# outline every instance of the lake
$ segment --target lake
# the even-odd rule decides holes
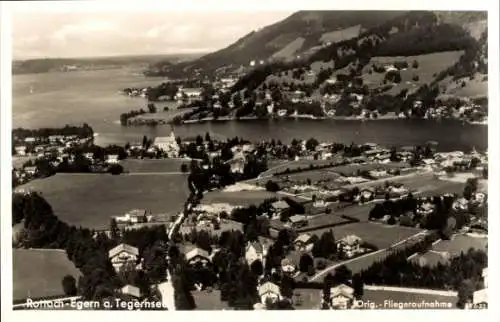
[[[139,70],[124,69],[69,72],[59,72],[40,74],[18,75],[13,76],[13,127],[37,128],[42,127],[60,127],[66,124],[81,124],[86,121],[99,134],[95,142],[100,145],[115,144],[124,144],[128,142],[139,142],[144,134],[151,137],[167,135],[170,131],[170,126],[145,127],[122,127],[119,123],[119,114],[135,109],[145,108],[147,104],[146,100],[141,98],[131,98],[120,93],[123,88],[152,86],[161,82],[163,78],[146,78]],[[436,121],[432,120],[379,120],[373,121],[303,120],[233,121],[184,125],[175,127],[176,134],[185,137],[210,132],[212,136],[224,138],[238,136],[252,141],[273,138],[289,143],[293,138],[302,139],[314,137],[321,141],[332,141],[344,143],[359,143],[372,142],[387,146],[418,145],[431,140],[439,142],[438,150],[444,151],[455,150],[468,150],[474,147],[479,150],[487,149],[487,126],[467,124],[451,120]],[[157,107],[161,109],[168,103],[158,103]]]

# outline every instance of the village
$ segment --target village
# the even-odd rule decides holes
[[[271,309],[277,305],[299,309],[328,308],[356,308],[357,300],[375,298],[385,292],[433,298],[436,294],[456,305],[458,295],[457,291],[413,290],[405,286],[401,289],[388,285],[369,284],[368,272],[377,263],[408,249],[419,248],[406,256],[409,264],[435,269],[436,265],[450,265],[459,254],[474,249],[484,250],[487,246],[487,153],[471,152],[437,152],[432,141],[421,147],[384,148],[375,144],[347,145],[309,140],[294,140],[288,145],[273,140],[253,143],[237,138],[225,141],[213,140],[208,133],[190,140],[179,140],[173,130],[170,136],[143,140],[143,144],[131,144],[107,154],[106,149],[92,155],[89,140],[65,136],[50,139],[28,138],[14,147],[17,154],[34,156],[39,160],[55,154],[72,164],[82,156],[92,165],[103,164],[122,167],[119,177],[139,178],[162,172],[186,178],[188,173],[205,173],[203,180],[196,182],[205,191],[200,203],[192,208],[180,228],[176,241],[190,271],[195,271],[193,296],[197,304],[222,298],[216,258],[228,252],[222,240],[239,233],[246,241],[241,258],[257,277],[256,292],[259,300],[254,309]],[[111,223],[106,229],[94,227],[94,239],[103,234],[119,243],[123,235],[150,229],[164,229],[165,234],[187,213],[172,211],[158,213],[146,208],[130,208],[127,212],[100,219]],[[109,251],[109,259],[118,275],[122,267],[142,271],[142,253],[136,245],[121,243]],[[172,288],[169,282],[154,284],[165,305],[172,309]],[[138,286],[126,284],[119,293],[127,298],[146,300]],[[478,293],[461,304],[472,306],[484,302],[478,289]],[[27,194],[37,191],[22,186],[16,192]],[[41,142],[29,153],[23,145]],[[76,146],[83,147],[81,151],[66,151]],[[332,285],[326,292],[321,285]],[[223,301],[215,307],[228,305]],[[127,204],[133,205],[135,200],[128,200]],[[147,170],[155,163],[154,171]],[[292,292],[283,284],[291,285]]]
[[[157,104],[164,102],[176,102],[182,112],[175,115],[156,112],[145,118],[141,116],[132,119],[129,125],[159,125],[173,122],[177,124],[218,121],[277,118],[292,118],[358,120],[421,118],[424,119],[443,119],[450,118],[478,124],[487,124],[487,117],[485,113],[484,101],[463,97],[459,99],[455,98],[438,97],[435,106],[423,106],[428,104],[418,99],[409,100],[407,108],[394,111],[390,108],[398,99],[402,99],[416,91],[414,87],[418,82],[418,76],[406,81],[400,94],[396,97],[384,96],[377,97],[375,101],[372,94],[374,84],[363,85],[363,78],[350,70],[355,67],[350,65],[343,69],[345,73],[334,73],[330,68],[315,70],[310,68],[299,68],[269,76],[263,84],[252,91],[236,92],[232,90],[244,74],[234,72],[227,75],[223,73],[215,79],[177,80],[162,84],[156,87],[125,89],[124,93],[129,96],[139,96]],[[419,68],[416,60],[409,66],[408,62],[395,61],[391,63],[380,64],[374,62],[370,68],[370,73],[385,75],[378,86],[399,88],[401,80],[400,73],[408,73]],[[189,87],[195,85],[199,87]]]

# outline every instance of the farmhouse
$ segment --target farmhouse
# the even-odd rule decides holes
[[[23,169],[27,174],[31,175],[35,175],[37,171],[37,167],[35,166],[29,166],[31,167],[26,167]]]
[[[361,248],[362,239],[355,235],[349,235],[337,241],[337,247],[343,251],[346,255],[349,258],[354,256],[362,251]]]
[[[341,284],[337,286],[330,289],[331,299],[331,307],[334,309],[348,309],[352,306],[354,298],[354,289],[344,284]]]
[[[271,204],[271,210],[274,214],[279,216],[282,213],[287,210],[290,209],[290,205],[285,201],[284,200],[280,200]]]
[[[259,260],[263,263],[264,263],[264,258],[266,254],[266,250],[263,245],[259,242],[249,242],[246,247],[245,254],[245,258],[248,264],[249,265],[250,265],[256,261]]]
[[[242,174],[244,171],[245,163],[246,159],[242,153],[241,152],[237,154],[230,160],[226,162],[230,165],[231,172],[234,173],[238,173]]]
[[[202,89],[203,88],[180,88],[175,97],[177,100],[181,100],[185,99],[190,100],[192,101],[201,99]]]
[[[294,244],[297,250],[307,251],[311,251],[313,246],[313,236],[309,234],[301,234],[295,239]]]
[[[147,216],[146,211],[147,210],[141,209],[134,209],[121,216],[116,216],[115,219],[118,223],[127,223],[131,224],[144,223],[150,221],[151,218],[152,220],[152,216]]]
[[[261,303],[264,304],[268,301],[273,302],[273,303],[279,301],[282,297],[279,286],[271,282],[266,282],[261,285],[257,288],[259,296],[261,300]]]
[[[293,228],[299,228],[307,225],[308,223],[307,216],[301,215],[294,215],[289,218],[290,223]]]
[[[130,299],[138,299],[141,297],[141,293],[139,288],[135,286],[128,284],[121,288],[120,293],[126,297]]]
[[[286,273],[290,274],[294,273],[296,269],[296,265],[293,261],[292,259],[287,257],[288,258],[284,258],[281,262],[281,268],[284,273]]]
[[[374,189],[365,188],[360,191],[360,198],[364,199],[365,200],[371,200],[373,199],[375,194],[373,190]]]
[[[417,210],[417,214],[427,216],[425,215],[429,215],[434,210],[434,206],[432,203],[428,202],[424,202]]]
[[[297,103],[303,101],[303,100],[305,97],[305,93],[302,91],[298,90],[290,94],[290,98],[293,103]]]
[[[107,155],[106,163],[111,164],[115,164],[119,163],[119,159],[118,155]]]
[[[17,155],[22,155],[22,156],[26,155],[26,146],[16,146],[15,149]]]
[[[469,201],[464,198],[459,198],[453,203],[452,208],[455,210],[466,210],[468,209],[468,205]]]
[[[109,251],[108,256],[113,266],[118,273],[124,265],[129,264],[136,264],[139,254],[138,248],[122,243]]]
[[[195,265],[199,263],[203,266],[207,266],[210,261],[210,257],[208,252],[204,250],[197,247],[189,251],[186,255],[186,260],[189,266],[190,265]]]

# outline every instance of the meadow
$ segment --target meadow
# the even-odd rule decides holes
[[[341,239],[349,235],[355,235],[359,237],[364,241],[368,242],[375,245],[380,249],[387,248],[394,244],[415,234],[416,234],[422,231],[419,229],[394,225],[394,226],[368,222],[360,222],[358,223],[354,223],[310,231],[309,233],[320,236],[325,232],[332,230],[335,238],[337,240]]]
[[[399,61],[406,61],[410,66],[405,70],[400,70],[401,82],[385,93],[392,95],[397,95],[403,89],[407,89],[411,92],[422,85],[431,83],[437,74],[441,71],[455,64],[463,53],[463,51],[449,51],[422,55],[403,57],[372,57],[369,64],[366,65],[362,71],[364,84],[368,85],[369,88],[376,88],[382,85],[384,79],[385,73],[380,73],[372,72],[371,74],[367,73],[373,64],[382,65],[392,64]],[[412,68],[412,64],[415,60],[419,63],[418,68]],[[413,80],[413,76],[418,76],[418,80]]]
[[[51,250],[45,249],[41,250],[27,249],[13,249],[13,301],[19,301],[28,298],[36,299],[57,296],[63,296],[62,280],[65,275],[72,275],[77,281],[81,273],[67,257],[66,252],[61,250]]]
[[[190,160],[186,159],[125,159],[119,162],[124,168],[125,172],[135,173],[152,172],[181,172],[181,164],[186,164],[189,169]]]
[[[266,199],[271,198],[277,198],[279,194],[263,190],[258,190],[256,191],[240,191],[236,192],[214,191],[209,192],[205,194],[201,202],[202,204],[221,203],[227,203],[236,206],[243,206],[258,205]]]
[[[474,249],[486,251],[487,247],[488,240],[487,238],[473,237],[465,235],[454,235],[451,240],[442,240],[437,243],[433,246],[433,250],[441,252],[447,252],[453,255],[458,255],[462,252],[466,252],[470,249]]]
[[[111,216],[122,215],[134,208],[149,210],[154,214],[161,213],[177,213],[182,207],[189,193],[186,181],[186,175],[121,175],[115,176],[104,174],[58,174],[48,178],[35,180],[19,187],[18,189],[27,189],[41,192],[43,197],[49,202],[59,219],[69,224],[96,229],[104,229],[108,228]]]

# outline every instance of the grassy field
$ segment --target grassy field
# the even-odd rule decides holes
[[[442,240],[433,246],[433,250],[441,252],[447,252],[453,255],[457,255],[462,252],[466,252],[472,248],[485,251],[488,242],[487,238],[481,238],[473,237],[465,235],[454,235],[452,240]]]
[[[316,216],[315,216],[308,220],[308,225],[298,230],[299,231],[309,231],[309,229],[314,229],[314,227],[320,227],[326,225],[340,225],[344,223],[346,224],[352,221],[349,220],[341,217],[341,216],[333,214],[321,214]],[[313,232],[317,232],[315,231],[310,231]]]
[[[220,290],[214,290],[210,292],[206,291],[191,291],[196,304],[196,310],[221,310],[228,309],[227,302],[222,302],[220,299]]]
[[[177,109],[171,105],[173,104],[169,102],[164,102],[165,104],[164,105],[160,105],[160,103],[156,103],[157,107],[159,111],[156,113],[148,113],[140,115],[135,118],[140,119],[146,119],[144,120],[153,119],[161,119],[166,121],[166,122],[170,121],[177,116],[182,115],[186,113],[188,113],[195,109],[189,108]],[[168,111],[163,111],[163,106],[169,106],[170,110]],[[174,102],[175,106],[176,102]]]
[[[233,205],[247,206],[252,205],[257,205],[261,203],[266,199],[279,196],[276,193],[263,190],[257,191],[247,191],[233,192],[215,191],[209,192],[205,194],[202,200],[202,204],[221,203],[227,203]]]
[[[271,57],[272,58],[281,58],[285,59],[294,58],[297,51],[300,50],[305,40],[304,38],[300,37],[298,37],[280,50],[274,53]]]
[[[429,173],[401,179],[396,181],[399,183],[401,183],[406,187],[412,191],[416,191],[420,192],[419,196],[432,196],[447,193],[456,193],[460,195],[463,193],[464,184],[459,182],[455,182],[446,180],[441,180],[433,176],[433,174]]]
[[[265,172],[262,173],[261,176],[266,176],[285,171],[288,167],[289,170],[299,169],[297,168],[306,169],[311,165],[316,166],[326,166],[334,163],[338,161],[333,159],[334,160],[304,160],[292,161],[288,163],[280,165],[279,167],[271,168]]]
[[[33,299],[45,297],[64,295],[62,284],[62,280],[65,275],[72,275],[77,281],[81,273],[68,258],[64,251],[54,250],[36,250],[14,249],[13,252],[13,301],[20,300],[29,297]]]
[[[361,25],[356,25],[351,27],[350,27],[340,30],[324,33],[320,38],[320,42],[326,43],[327,42],[339,42],[345,40],[354,38],[358,36],[360,32],[361,28]]]
[[[64,222],[78,226],[97,229],[108,228],[111,216],[122,215],[133,208],[145,209],[154,213],[176,213],[181,209],[188,195],[188,190],[186,182],[186,175],[122,175],[116,176],[101,174],[58,174],[48,178],[35,180],[18,188],[40,191],[51,205],[56,215]]]
[[[453,81],[451,77],[446,78],[439,84],[446,87],[446,91],[441,94],[447,96],[451,95],[453,96],[468,97],[480,97],[488,95],[488,80],[483,80],[486,75],[478,73],[474,74],[474,79],[463,78]],[[466,86],[461,86],[463,82]]]
[[[368,215],[370,211],[373,207],[375,205],[371,204],[365,204],[363,205],[354,205],[344,208],[335,210],[337,209],[332,208],[334,213],[337,215],[343,215],[354,218],[358,220],[360,220],[360,222],[368,222]]]
[[[329,168],[328,171],[338,173],[343,173],[347,175],[360,170],[360,171],[383,170],[401,169],[409,167],[408,163],[398,162],[393,162],[385,164],[375,163],[356,164],[352,164]]]
[[[181,164],[186,164],[189,169],[190,160],[176,159],[125,159],[120,162],[126,172],[140,172],[138,173],[147,172],[180,172]]]
[[[411,92],[424,84],[429,83],[435,78],[434,74],[446,69],[454,64],[460,57],[463,53],[463,51],[451,51],[447,52],[435,53],[430,54],[404,57],[373,57],[363,70],[363,82],[370,88],[380,87],[386,73],[378,73],[374,72],[370,75],[368,72],[373,63],[384,65],[393,63],[399,61],[405,61],[409,63],[409,68],[400,71],[402,81],[387,92],[387,94],[395,95],[399,93],[402,89],[407,88]],[[411,65],[415,59],[419,65],[418,69],[413,69]],[[419,81],[413,81],[412,79],[415,74],[419,77]]]
[[[310,232],[319,236],[323,233],[331,229],[333,231],[336,241],[349,235],[355,235],[359,237],[364,241],[374,244],[380,249],[388,247],[421,231],[420,229],[398,226],[394,225],[394,226],[368,222],[362,222],[358,223],[353,223],[334,227],[315,230]]]

